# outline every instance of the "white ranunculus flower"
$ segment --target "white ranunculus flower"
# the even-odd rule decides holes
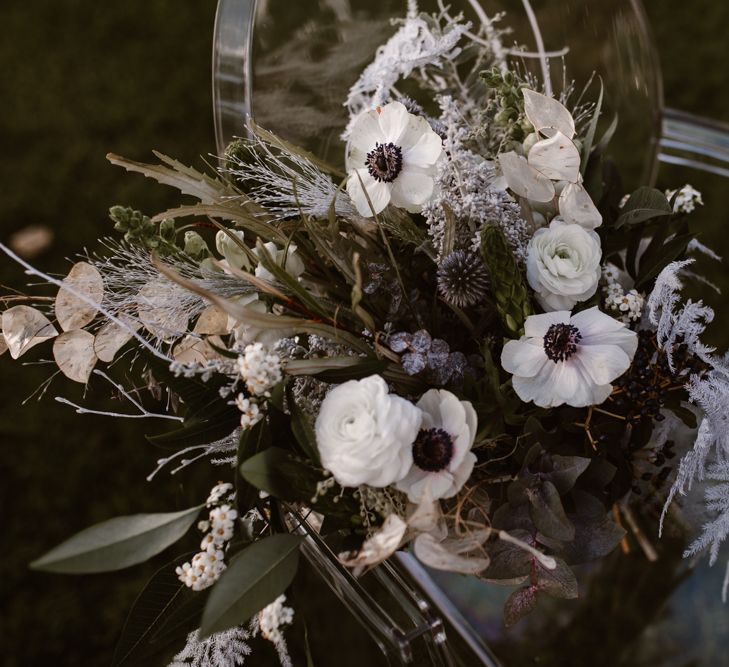
[[[585,229],[579,225],[565,223],[558,218],[552,221],[549,227],[537,230],[528,245],[527,262],[527,279],[531,287],[535,290],[537,299],[546,311],[569,310],[577,303],[590,298],[597,289],[601,274],[601,246],[599,237],[594,231]]]
[[[435,499],[454,497],[470,476],[477,458],[471,451],[477,429],[477,416],[470,402],[460,400],[453,394],[445,390],[432,389],[425,393],[417,404],[423,414],[420,430],[412,446],[412,467],[406,476],[395,484],[396,488],[406,493],[411,502],[418,503],[425,497]]]
[[[322,465],[331,472],[341,486],[354,487],[365,484],[375,487],[385,487],[403,478],[412,465],[412,445],[419,431],[421,420],[421,411],[404,398],[390,394],[385,380],[379,376],[372,376],[359,380],[351,380],[336,387],[329,392],[323,402],[315,424],[316,438]]]
[[[271,255],[279,266],[283,266],[287,273],[297,279],[305,270],[305,265],[297,253],[297,246],[294,244],[289,244],[288,249],[284,248],[279,249],[274,242],[268,242],[263,245],[270,256]],[[275,277],[260,263],[255,268],[255,276],[269,282],[275,281]],[[257,249],[252,250],[257,256]]]
[[[347,190],[360,215],[367,217],[380,213],[389,203],[412,212],[419,212],[432,197],[434,190],[435,166],[443,153],[442,140],[432,129],[425,118],[409,113],[402,103],[395,101],[375,109],[364,112],[355,120],[349,142],[350,150],[347,160],[348,179]]]
[[[637,334],[615,319],[603,313],[596,306],[571,316],[568,310],[530,316],[525,321],[525,335],[519,340],[508,341],[502,351],[501,364],[506,371],[513,374],[512,383],[517,395],[525,402],[533,401],[538,406],[547,408],[567,404],[574,407],[583,407],[603,403],[612,391],[611,382],[624,373],[629,367],[638,345]]]

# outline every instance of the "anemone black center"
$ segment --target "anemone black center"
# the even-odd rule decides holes
[[[413,459],[415,464],[423,470],[430,472],[437,472],[444,469],[451,461],[453,454],[454,446],[452,438],[446,431],[436,428],[424,429],[420,431],[413,445]]]
[[[391,142],[384,144],[378,142],[375,147],[367,154],[365,162],[371,176],[378,181],[383,182],[392,182],[400,173],[402,169],[402,149]]]
[[[563,323],[557,323],[550,326],[543,339],[544,349],[547,357],[556,363],[568,360],[577,350],[578,344],[582,337],[578,328],[572,325]]]

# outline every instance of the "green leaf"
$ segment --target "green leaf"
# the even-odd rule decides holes
[[[270,446],[270,433],[265,420],[261,420],[250,429],[243,430],[239,440],[237,454],[236,497],[236,506],[240,517],[244,516],[256,503],[259,497],[258,488],[251,484],[240,475],[240,467],[246,461]]]
[[[602,107],[604,87],[601,77],[600,79],[600,90],[597,102],[594,108],[592,117],[588,126],[583,145],[581,161],[580,173],[584,176],[592,149],[595,135]]]
[[[202,638],[247,622],[256,614],[282,594],[291,583],[298,568],[299,548],[304,536],[288,534],[276,534],[256,542],[235,556],[211,591],[203,613],[200,632]]]
[[[548,480],[554,484],[560,494],[563,495],[569,491],[573,487],[577,480],[588,467],[590,465],[591,459],[575,456],[570,456],[552,455],[551,457],[553,468],[551,472],[542,473],[543,478]]]
[[[119,640],[116,645],[111,667],[118,667],[133,661],[138,664],[138,659],[162,646],[151,648],[150,640],[154,632],[176,607],[180,605],[183,599],[193,594],[191,590],[180,581],[175,572],[175,568],[191,558],[195,554],[191,552],[180,557],[162,567],[152,576],[136,599],[126,619]]]
[[[308,416],[304,413],[296,402],[293,395],[293,391],[290,386],[287,390],[288,405],[291,417],[291,428],[295,438],[301,448],[308,458],[319,465],[319,455],[315,432],[309,420]]]
[[[654,257],[641,259],[638,275],[635,286],[638,289],[645,287],[669,264],[685,253],[689,243],[694,239],[696,235],[692,233],[686,233],[674,237],[664,244]]]
[[[530,515],[540,533],[550,538],[562,541],[571,541],[575,535],[575,528],[566,516],[559,493],[555,485],[547,480],[537,487],[527,490],[527,495],[530,505]]]
[[[317,484],[325,479],[324,472],[302,460],[296,458],[280,447],[271,447],[247,460],[239,467],[241,476],[251,485],[281,500],[304,502],[317,511],[323,514],[344,519],[350,524],[354,521],[353,517],[359,518],[359,504],[352,498],[351,493],[342,493],[341,487],[336,485],[325,495],[317,497],[316,502],[312,503],[312,498],[316,495]]]
[[[32,569],[61,573],[76,574],[103,572],[118,570],[143,562],[160,552],[181,538],[194,523],[203,504],[195,507],[174,513],[142,514],[118,517],[99,523],[84,530],[65,541],[31,564]]]
[[[301,375],[312,376],[325,382],[339,384],[349,380],[361,379],[376,374],[382,374],[387,368],[390,363],[386,360],[382,360],[369,357],[343,356],[339,357],[329,357],[313,359],[292,360],[286,364],[286,373],[297,376]]]
[[[186,447],[209,444],[225,437],[232,433],[240,424],[240,411],[234,406],[230,406],[218,397],[208,414],[203,417],[198,416],[186,418],[182,427],[165,433],[153,436],[146,436],[147,440],[155,445],[164,446]]]
[[[641,187],[631,194],[615,224],[616,228],[626,225],[634,225],[658,217],[670,216],[672,212],[669,202],[663,193],[656,189],[647,187]]]

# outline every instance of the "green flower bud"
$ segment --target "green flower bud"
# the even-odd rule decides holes
[[[202,259],[206,257],[210,254],[205,240],[195,231],[186,231],[184,239],[184,251],[186,254],[194,259]]]

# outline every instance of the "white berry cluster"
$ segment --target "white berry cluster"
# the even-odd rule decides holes
[[[286,595],[281,595],[259,612],[258,617],[258,624],[260,628],[261,636],[275,644],[279,643],[284,639],[282,631],[282,627],[293,624],[294,611],[292,608],[285,606],[286,599]]]
[[[268,353],[261,343],[255,343],[247,346],[237,361],[239,371],[249,393],[255,396],[270,396],[270,390],[282,380],[281,358],[277,355]]]
[[[208,520],[199,522],[198,528],[206,532],[200,544],[201,551],[194,556],[191,561],[177,567],[175,571],[180,581],[195,591],[200,591],[214,584],[225,569],[224,555],[225,547],[233,536],[235,520],[238,512],[227,503],[213,507],[210,511]],[[226,495],[230,495],[233,485],[220,483],[211,490],[208,500],[208,506],[219,503]]]
[[[703,205],[702,193],[689,184],[687,184],[678,190],[666,190],[665,195],[670,200],[675,194],[676,196],[673,207],[674,212],[684,213],[688,214],[693,212],[697,205]]]
[[[606,264],[602,270],[602,276],[604,283],[603,289],[605,308],[617,315],[619,320],[627,324],[640,320],[646,298],[634,288],[626,292],[619,281],[619,270],[613,264]]]

